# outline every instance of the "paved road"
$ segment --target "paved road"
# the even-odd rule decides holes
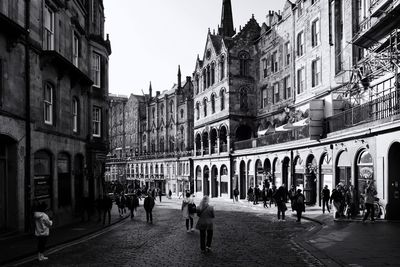
[[[132,221],[127,220],[119,226],[104,234],[95,238],[49,255],[50,259],[46,263],[30,262],[26,266],[82,265],[101,266],[324,266],[319,261],[294,241],[295,237],[301,235],[314,227],[314,223],[305,221],[299,224],[291,217],[285,222],[278,222],[273,215],[268,214],[259,208],[250,208],[244,205],[221,201],[214,202],[216,213],[214,239],[211,253],[205,255],[200,253],[198,231],[186,234],[185,223],[180,214],[180,201],[174,200],[166,200],[162,203],[156,202],[154,213],[154,224],[150,225],[145,222],[145,214],[141,205],[139,216]]]

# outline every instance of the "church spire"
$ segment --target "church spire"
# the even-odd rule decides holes
[[[181,72],[180,65],[178,65],[178,89],[181,89]]]
[[[219,35],[221,35],[227,37],[231,37],[236,33],[234,29],[233,20],[232,9],[231,0],[223,0],[222,10],[221,21],[221,26],[219,29]]]

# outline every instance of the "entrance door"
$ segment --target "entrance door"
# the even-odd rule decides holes
[[[75,174],[75,178],[74,180],[75,184],[74,188],[75,194],[75,207],[77,214],[78,212],[79,215],[82,210],[82,206],[84,194],[83,172],[83,157],[80,155],[76,155],[75,158],[74,162],[75,166],[74,170]]]
[[[245,169],[246,167],[244,162],[243,160],[240,164],[240,199],[246,199],[247,188],[246,185],[246,177],[245,173],[246,173]]]
[[[204,180],[204,195],[208,195],[208,196],[210,195],[209,180],[209,168],[206,166],[204,169],[203,182]]]
[[[282,181],[287,187],[288,188],[290,187],[289,183],[290,165],[290,159],[287,157],[285,157],[282,164]],[[292,183],[293,185],[293,182]]]
[[[387,219],[394,220],[400,220],[400,143],[396,143],[391,146],[389,153],[389,162],[388,160],[389,168],[389,201],[387,209]]]
[[[6,228],[6,179],[7,179],[6,172],[6,160],[0,158],[0,231]],[[1,156],[1,152],[0,150],[0,154]]]

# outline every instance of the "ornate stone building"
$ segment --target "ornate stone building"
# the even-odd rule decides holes
[[[44,1],[1,1],[0,6],[0,125],[0,204],[0,231],[11,231],[28,229],[31,221],[31,207],[38,202],[46,202],[54,215],[56,225],[64,224],[72,221],[81,210],[82,198],[86,197],[94,201],[102,190],[108,135],[107,125],[108,108],[106,99],[108,94],[108,57],[111,53],[110,41],[104,37],[104,8],[101,0],[85,0],[59,1],[48,0]]]

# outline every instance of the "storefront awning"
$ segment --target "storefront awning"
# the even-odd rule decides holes
[[[292,124],[293,127],[298,128],[308,125],[309,125],[309,120],[310,122],[309,118],[308,118],[301,120]]]
[[[280,126],[276,128],[275,127],[275,132],[286,132],[292,130],[288,128],[291,126],[287,124],[283,124],[285,125]]]

